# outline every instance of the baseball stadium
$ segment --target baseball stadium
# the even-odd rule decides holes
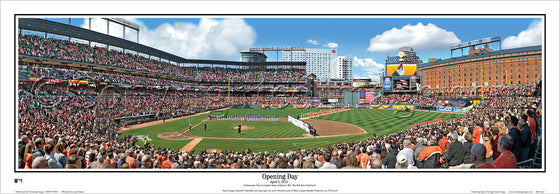
[[[19,18],[17,40],[17,108],[18,170],[42,168],[113,169],[129,168],[134,169],[359,169],[466,169],[486,167],[512,169],[543,169],[542,135],[542,47],[536,46],[505,50],[473,49],[477,46],[499,41],[499,38],[485,39],[455,46],[450,49],[470,48],[473,52],[466,56],[436,59],[424,64],[410,47],[400,48],[398,56],[388,56],[381,82],[360,87],[322,85],[306,68],[307,62],[295,61],[267,62],[264,51],[298,52],[306,49],[297,47],[257,48],[241,53],[248,60],[234,61],[189,59],[129,40],[58,22],[35,18]],[[106,20],[138,31],[138,26],[118,18],[105,18]]]

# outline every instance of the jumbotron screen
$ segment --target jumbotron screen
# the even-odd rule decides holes
[[[393,82],[393,89],[394,91],[401,90],[405,91],[410,90],[410,80],[408,79],[394,79]]]
[[[386,67],[386,76],[411,76],[416,75],[417,68],[417,64],[387,64]]]

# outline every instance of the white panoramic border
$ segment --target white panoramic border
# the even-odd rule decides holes
[[[547,129],[558,129],[558,92],[559,56],[555,53],[559,53],[558,25],[559,3],[555,1],[491,1],[431,2],[417,1],[379,2],[357,1],[346,2],[330,1],[294,1],[284,2],[232,1],[190,2],[126,1],[122,2],[104,1],[97,2],[93,1],[76,2],[70,1],[47,1],[33,2],[1,1],[1,42],[0,85],[1,91],[0,144],[0,193],[12,193],[24,191],[59,191],[76,191],[87,193],[216,193],[243,191],[248,192],[248,185],[268,183],[262,175],[297,175],[297,180],[290,180],[292,184],[299,184],[305,186],[279,187],[275,188],[263,187],[254,188],[271,191],[285,191],[280,193],[291,193],[297,190],[309,190],[306,192],[347,193],[472,193],[487,191],[501,191],[508,192],[523,191],[553,193],[559,193],[558,154],[558,130],[547,130],[546,155],[546,172],[502,173],[498,172],[452,173],[441,171],[426,173],[403,172],[399,173],[390,172],[360,173],[333,171],[319,173],[315,170],[311,172],[269,172],[265,173],[245,172],[217,172],[210,173],[196,172],[160,173],[143,172],[139,173],[130,172],[108,173],[102,172],[84,173],[14,172],[14,133],[16,109],[14,112],[14,74],[16,66],[14,62],[14,14],[184,14],[333,14],[322,16],[309,16],[326,18],[357,17],[363,16],[338,16],[334,14],[466,14],[468,15],[430,16],[423,15],[371,16],[380,18],[413,17],[457,18],[520,17],[533,17],[515,14],[546,14],[546,38],[542,50],[548,54],[543,62],[546,66],[546,109],[547,119],[545,123]],[[501,16],[469,15],[471,14],[513,14]],[[301,17],[303,16],[262,16],[264,17]],[[14,179],[22,179],[24,183],[14,183]],[[262,17],[241,15],[232,17]]]

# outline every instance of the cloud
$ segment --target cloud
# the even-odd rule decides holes
[[[333,42],[330,42],[324,45],[325,46],[333,49],[338,47],[338,44]]]
[[[371,79],[373,81],[378,81],[378,83],[381,79],[381,76],[378,74],[376,74],[372,72],[365,72],[365,74],[360,75],[356,75],[356,73],[353,77],[353,79]]]
[[[315,45],[319,45],[319,42],[316,40],[308,39],[306,43],[309,43]]]
[[[253,28],[246,23],[243,19],[237,18],[231,18],[220,20],[205,18],[201,19],[198,24],[184,22],[164,23],[153,29],[149,29],[140,21],[134,18],[126,18],[129,20],[140,25],[140,35],[139,39],[140,43],[152,47],[180,56],[187,58],[200,59],[222,59],[231,60],[238,57],[240,51],[248,49],[255,41],[257,35]],[[98,18],[92,19],[92,30],[107,34],[107,25],[105,20]],[[118,26],[110,26],[109,34],[122,38],[122,27]],[[128,40],[136,41],[136,33],[130,33],[126,31],[127,35],[125,38]],[[88,19],[84,19],[84,23],[81,27],[88,28]]]
[[[368,78],[374,80],[379,81],[381,76],[380,77],[381,72],[384,68],[384,66],[386,65],[375,62],[372,58],[367,58],[361,59],[355,56],[354,55],[353,61],[353,65],[359,69],[354,71],[355,73],[353,77],[354,78],[359,79],[363,79]]]
[[[415,25],[407,24],[400,29],[394,28],[374,37],[375,38],[370,39],[370,45],[367,50],[371,52],[380,52],[384,53],[391,52],[396,52],[401,47],[408,46],[418,51],[448,50],[451,45],[460,43],[460,41],[454,33],[438,27],[436,25],[429,23],[426,25],[419,23]]]
[[[502,47],[506,49],[513,48],[524,47],[529,46],[542,45],[543,25],[543,24],[542,20],[537,20],[533,22],[532,22],[526,30],[522,31],[516,36],[510,36],[503,40],[502,45]]]
[[[358,57],[354,56],[353,61],[353,65],[359,67],[367,67],[372,68],[383,69],[384,68],[384,64],[381,64],[374,61],[373,59],[369,58],[359,59]]]

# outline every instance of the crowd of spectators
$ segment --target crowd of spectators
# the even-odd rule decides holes
[[[536,83],[518,84],[499,86],[494,85],[485,87],[475,86],[462,86],[443,88],[428,88],[424,89],[423,93],[428,96],[434,96],[455,98],[459,98],[463,97],[474,98],[482,96],[482,90],[484,90],[484,96],[510,96],[514,95],[521,96],[527,96],[540,95],[540,80]],[[531,88],[535,88],[535,90],[528,90]]]
[[[103,72],[85,71],[72,69],[52,68],[47,67],[31,66],[22,66],[21,70],[27,71],[30,78],[31,77],[35,77],[40,78],[40,77],[61,79],[74,80],[82,80],[93,81],[97,83],[101,82],[112,83],[123,83],[136,85],[153,86],[168,86],[176,88],[194,88],[194,84],[192,83],[183,82],[168,80],[142,77]]]
[[[58,59],[112,66],[133,70],[137,70],[174,76],[187,79],[192,81],[207,82],[227,82],[229,77],[234,82],[297,82],[306,80],[306,74],[304,69],[246,69],[232,68],[210,67],[182,67],[170,63],[152,59],[130,53],[126,53],[119,50],[98,47],[72,41],[53,38],[47,38],[35,35],[24,35],[20,34],[18,37],[19,48],[18,50],[19,54],[54,59]]]
[[[315,149],[300,149],[277,152],[253,152],[249,149],[242,151],[225,150],[218,153],[210,153],[204,150],[187,152],[135,145],[134,137],[120,136],[117,131],[123,126],[116,118],[150,115],[179,117],[201,111],[223,108],[228,101],[223,92],[207,92],[228,89],[226,84],[199,84],[201,92],[169,90],[153,90],[110,88],[102,93],[99,88],[79,87],[69,87],[53,84],[42,85],[38,87],[24,84],[18,87],[18,167],[30,169],[45,168],[88,168],[129,169],[142,168],[159,169],[178,168],[189,169],[198,168],[207,169],[222,168],[281,169],[400,168],[515,168],[517,163],[533,157],[542,132],[540,84],[512,85],[487,88],[485,100],[461,117],[412,128],[405,131],[384,136],[376,136],[359,142],[346,142]],[[31,35],[19,35],[19,54],[56,59],[69,60],[164,74],[201,82],[227,82],[229,77],[235,82],[296,82],[305,80],[305,70],[271,70],[200,67],[182,67],[132,54],[70,41]],[[50,76],[68,78],[79,76],[87,76],[97,80],[151,84],[177,84],[169,81],[100,72],[94,72],[36,67],[30,67],[29,71],[32,76]],[[309,98],[301,94],[246,93],[231,96],[229,101],[238,104],[287,104],[300,105],[309,103]],[[430,95],[410,94],[389,94],[374,100],[374,104],[397,104],[436,105],[436,99]],[[439,93],[445,96],[477,96],[477,87],[427,90],[430,94]],[[302,86],[260,84],[256,85],[234,85],[233,89],[244,90],[265,87],[288,90]]]
[[[181,88],[185,90],[214,91],[225,91],[229,88],[227,83],[210,83],[206,84],[196,83],[192,83],[161,79],[140,77],[106,72],[98,72],[70,69],[45,67],[30,65],[25,66],[21,66],[20,70],[27,71],[29,77],[43,78],[69,79],[93,81],[97,83],[103,82],[108,83],[121,83],[146,86],[155,86],[177,88]],[[304,92],[308,90],[305,84],[287,84],[279,83],[275,84],[247,83],[238,82],[229,85],[232,91],[244,91],[249,92],[253,91],[257,92],[264,91],[290,92],[288,91]]]
[[[312,149],[301,149],[277,152],[253,152],[249,149],[239,151],[227,150],[217,153],[210,153],[204,150],[200,151],[183,152],[162,148],[157,148],[133,145],[128,137],[120,137],[111,135],[117,128],[111,128],[111,123],[97,122],[97,118],[101,115],[102,121],[123,112],[123,107],[113,112],[110,105],[101,105],[103,110],[83,108],[91,105],[90,100],[83,96],[67,97],[54,108],[47,108],[35,95],[25,95],[20,97],[19,122],[20,141],[19,146],[20,168],[135,168],[164,169],[171,168],[192,169],[196,168],[211,169],[227,168],[232,169],[246,168],[253,169],[343,169],[416,168],[515,168],[517,163],[534,155],[534,149],[542,130],[539,109],[541,102],[541,97],[519,96],[509,92],[510,96],[491,96],[463,116],[410,129],[402,132],[384,136],[376,136],[362,141],[340,143],[322,148]],[[118,103],[133,104],[130,112],[150,112],[167,103],[150,101],[143,104],[139,101],[152,100],[148,98],[133,98],[116,99]],[[88,130],[95,125],[104,130],[100,133]],[[530,92],[536,87],[524,87],[521,92]],[[170,107],[181,106],[184,101],[179,101]],[[149,94],[136,92],[135,97]],[[147,105],[151,105],[149,109],[143,109]],[[215,100],[222,100],[218,95]],[[174,101],[173,96],[167,100]]]
[[[435,99],[424,95],[418,94],[386,94],[388,95],[384,95],[377,98],[370,103],[375,104],[410,104],[421,105],[433,106],[437,105]]]

